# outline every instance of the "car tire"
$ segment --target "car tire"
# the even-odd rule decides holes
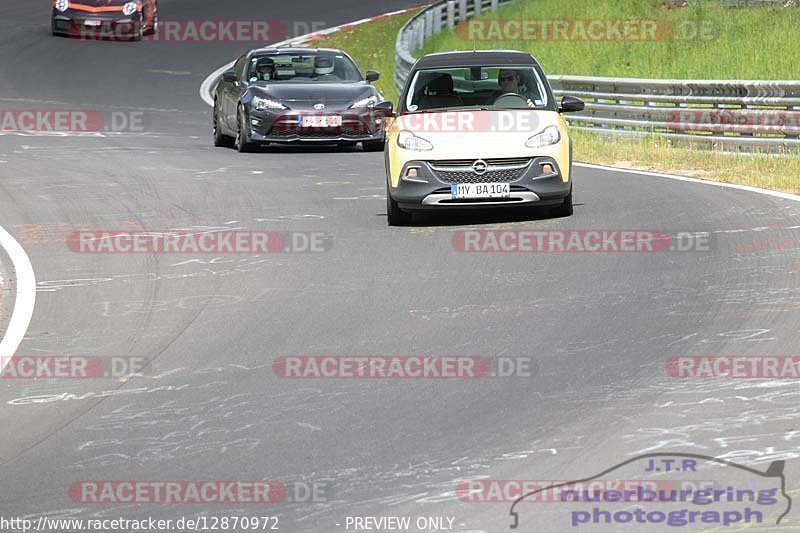
[[[387,199],[387,218],[389,226],[404,226],[409,225],[412,221],[412,214],[399,208],[397,202],[392,199],[388,186],[387,187],[386,197]]]
[[[212,129],[213,143],[215,147],[227,147],[231,146],[231,138],[228,136],[223,134],[218,119],[218,103],[215,98],[214,105]]]
[[[385,142],[383,141],[372,141],[368,142],[362,142],[364,152],[380,152],[384,150]]]
[[[248,138],[246,133],[243,128],[246,123],[246,118],[244,114],[244,109],[240,103],[237,112],[237,133],[234,142],[234,146],[239,153],[246,153],[252,151],[252,145]]]
[[[569,193],[564,199],[563,203],[557,207],[553,208],[552,213],[557,217],[567,217],[573,215],[573,201],[572,188]]]

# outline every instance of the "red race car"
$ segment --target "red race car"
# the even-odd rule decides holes
[[[145,34],[154,33],[158,23],[158,11],[157,0],[53,0],[52,23],[52,31],[54,35],[62,35],[77,36],[88,39],[110,39],[141,40]]]

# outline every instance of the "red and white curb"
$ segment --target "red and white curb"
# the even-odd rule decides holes
[[[33,315],[36,295],[36,282],[34,272],[30,260],[21,245],[15,240],[13,236],[0,225],[0,244],[11,261],[16,283],[16,290],[13,310],[5,334],[0,342],[0,372],[15,353],[24,338]]]
[[[402,14],[416,10],[420,8],[420,6],[400,10],[386,13],[333,27],[296,37],[266,46],[272,48],[295,46],[302,46],[310,41],[330,34],[384,18]],[[235,62],[231,62],[222,66],[210,74],[203,82],[200,87],[200,96],[209,106],[213,106],[213,91],[222,73],[228,70],[233,66]]]

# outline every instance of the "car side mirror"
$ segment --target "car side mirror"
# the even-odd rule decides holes
[[[373,107],[371,111],[376,118],[379,117],[390,118],[396,116],[393,111],[394,107],[393,102],[389,101],[384,101],[377,104]]]
[[[368,83],[372,83],[380,79],[380,74],[377,72],[372,70],[368,70],[366,73],[366,80]]]
[[[232,83],[237,81],[237,76],[234,70],[228,70],[223,73],[222,76],[223,81]]]
[[[564,96],[561,101],[559,108],[559,112],[563,113],[570,112],[574,112],[581,111],[585,109],[585,103],[580,99],[576,97],[570,96]]]

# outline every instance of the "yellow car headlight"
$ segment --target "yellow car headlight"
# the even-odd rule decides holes
[[[397,139],[398,146],[405,149],[415,151],[429,151],[434,149],[432,143],[425,139],[416,135],[409,131],[404,130],[399,132]]]
[[[552,125],[545,128],[540,132],[528,139],[525,144],[527,148],[539,148],[556,144],[561,140],[561,135],[557,126]]]

